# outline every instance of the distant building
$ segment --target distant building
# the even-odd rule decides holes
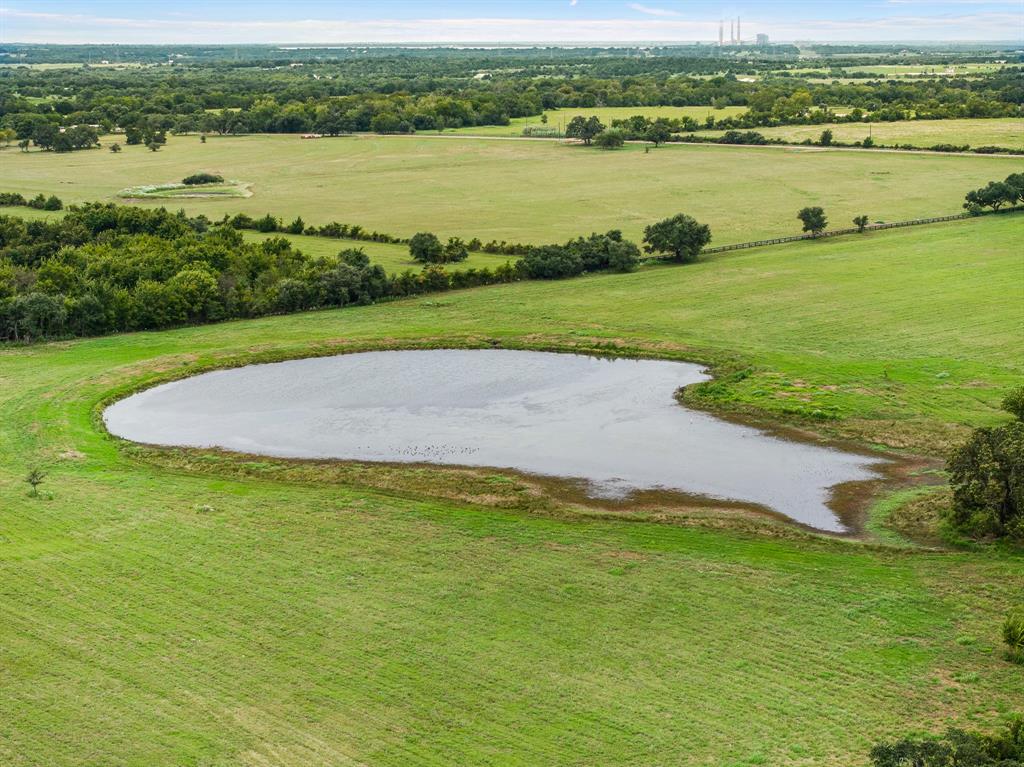
[[[758,33],[756,36],[756,44],[759,46],[767,46],[769,43],[769,35],[762,33]]]

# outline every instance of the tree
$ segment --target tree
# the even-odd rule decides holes
[[[47,473],[38,467],[32,467],[26,475],[25,480],[31,487],[30,495],[33,497],[38,497],[38,487],[44,480],[47,475]]]
[[[115,142],[116,143],[111,144],[110,149],[111,152],[116,154],[121,152],[122,148],[119,143]]]
[[[49,150],[53,149],[57,142],[58,138],[61,134],[58,127],[50,123],[39,124],[32,134],[32,140],[35,145],[45,150]]]
[[[441,261],[443,253],[443,248],[441,243],[437,236],[431,233],[422,232],[416,234],[410,239],[409,246],[410,256],[416,261],[423,263],[437,263]]]
[[[151,151],[156,153],[160,149],[161,145],[160,143],[151,139],[151,140],[146,143],[147,148]]]
[[[466,260],[470,254],[467,245],[459,238],[452,236],[443,247],[442,256],[442,262],[449,263],[460,262]]]
[[[594,139],[594,145],[607,150],[621,148],[624,144],[624,137],[621,131],[614,129],[601,132]]]
[[[0,140],[4,141],[4,146],[8,147],[12,141],[17,140],[17,131],[12,128],[4,128],[0,130]]]
[[[829,129],[825,129],[821,134],[819,140],[819,144],[822,146],[830,146],[833,141],[833,132]]]
[[[809,232],[816,237],[827,227],[827,220],[823,208],[815,206],[816,207],[805,207],[798,212],[797,216],[803,223],[803,232]]]
[[[127,145],[138,145],[143,143],[143,131],[137,126],[133,125],[125,126],[125,137]]]
[[[873,137],[869,136],[862,139],[861,146],[864,148],[871,148],[875,146],[874,142]]]
[[[644,230],[644,250],[649,253],[657,252],[670,254],[671,259],[680,263],[695,262],[701,250],[711,241],[710,227],[700,224],[689,215],[679,214],[672,217],[648,226]]]
[[[1009,393],[1003,404],[1004,408],[1016,416],[1015,420],[998,427],[976,428],[966,443],[956,448],[949,457],[948,466],[953,494],[953,504],[944,516],[956,530],[971,536],[991,536],[1024,539],[1024,422],[1021,418],[1024,386]]]
[[[672,136],[672,132],[668,125],[660,118],[649,126],[644,135],[645,139],[653,143],[655,147],[670,140]]]
[[[594,138],[606,128],[595,115],[588,118],[578,115],[571,120],[567,126],[565,135],[569,138],[574,138],[582,140],[585,145],[590,145]]]
[[[200,141],[203,145],[207,142],[207,138],[205,134],[201,134],[200,137]]]
[[[866,215],[861,215],[854,218],[853,221],[859,232],[863,232],[868,224],[869,222],[869,217]]]

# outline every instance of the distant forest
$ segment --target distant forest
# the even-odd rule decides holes
[[[720,118],[698,127],[749,128],[806,122],[1005,117],[1024,115],[1024,56],[979,49],[969,55],[948,50],[884,51],[846,58],[828,48],[826,59],[798,59],[792,46],[691,46],[666,48],[578,49],[320,48],[145,46],[2,46],[0,53],[0,117],[0,126],[18,140],[33,139],[42,126],[92,125],[103,131],[120,130],[143,136],[155,131],[222,133],[340,133],[366,131],[389,133],[506,124],[513,118],[539,115],[545,109],[627,106],[744,106],[748,114]],[[952,77],[927,76],[889,80],[843,67],[909,62],[925,66],[971,62],[1002,62],[993,70]],[[58,68],[27,66],[58,61],[82,64]],[[821,69],[813,79],[802,71],[810,62]],[[830,107],[857,111],[832,114]],[[117,62],[142,66],[114,67]]]

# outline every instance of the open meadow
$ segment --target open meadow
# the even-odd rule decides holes
[[[1020,704],[1020,672],[998,652],[998,619],[1024,586],[1021,554],[1008,549],[953,553],[890,549],[759,526],[733,511],[710,527],[578,518],[536,503],[520,480],[482,469],[462,478],[418,468],[336,467],[129,448],[98,430],[96,407],[117,392],[218,364],[379,346],[486,345],[629,350],[750,367],[752,376],[725,386],[725,399],[794,418],[789,406],[834,408],[836,433],[935,451],[965,424],[995,423],[999,394],[1024,373],[1017,345],[1024,305],[998,286],[1019,282],[1024,235],[1018,216],[1007,215],[724,254],[691,266],[490,287],[363,307],[0,350],[0,578],[4,682],[0,705],[0,760],[5,764],[274,765],[405,764],[865,765],[869,744],[897,732],[941,728],[949,719],[989,727]],[[46,463],[43,499],[28,499],[21,477],[32,462]]]
[[[445,131],[449,134],[516,137],[523,135],[523,129],[529,126],[536,128],[551,128],[563,133],[570,121],[577,116],[588,118],[595,116],[609,128],[614,120],[621,120],[640,115],[652,120],[662,118],[679,120],[685,117],[689,117],[703,124],[708,116],[719,119],[741,115],[747,111],[746,106],[729,106],[718,108],[709,105],[676,107],[668,106],[638,106],[616,107],[570,108],[544,110],[542,115],[511,119],[508,126],[471,126]]]
[[[849,143],[862,141],[870,135],[876,143],[887,145],[903,144],[925,148],[940,144],[967,145],[971,147],[994,146],[1013,149],[1024,149],[1024,120],[1013,118],[993,119],[962,119],[883,122],[869,124],[861,123],[847,123],[785,126],[758,128],[758,132],[769,138],[777,138],[793,142],[798,142],[809,139],[817,143],[823,130],[828,129],[834,133],[834,140]],[[695,135],[715,137],[721,136],[724,131],[698,131]]]
[[[849,226],[852,217],[866,213],[873,222],[957,214],[966,191],[1024,169],[1024,159],[792,149],[671,145],[649,151],[637,144],[615,152],[549,141],[429,137],[372,136],[303,140],[295,136],[212,137],[203,145],[197,136],[170,137],[166,147],[154,153],[142,146],[128,146],[119,154],[96,150],[62,154],[8,150],[0,154],[6,189],[28,195],[57,193],[66,203],[113,199],[125,187],[180,181],[186,175],[204,170],[252,184],[250,198],[173,200],[173,207],[215,218],[242,211],[257,216],[269,212],[288,221],[300,214],[307,223],[321,224],[335,220],[401,236],[429,230],[441,236],[546,243],[615,228],[638,240],[645,225],[682,210],[711,226],[715,245],[800,233],[796,212],[805,205],[822,205],[835,226]],[[130,203],[150,206],[168,205],[167,199]]]

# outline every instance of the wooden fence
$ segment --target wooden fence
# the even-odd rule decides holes
[[[855,228],[849,228],[826,231],[816,235],[809,233],[784,237],[719,246],[705,249],[701,251],[701,255],[707,255],[731,251],[812,239],[823,239],[843,235],[859,233],[861,229]],[[952,215],[895,222],[870,224],[864,227],[864,231],[870,231],[921,225],[975,217],[980,214],[965,212]],[[1010,208],[1005,210],[987,212],[980,215],[990,215],[994,213],[1008,213],[1018,210],[1024,210],[1020,208]],[[653,256],[640,259],[644,261],[664,260],[664,256]]]

